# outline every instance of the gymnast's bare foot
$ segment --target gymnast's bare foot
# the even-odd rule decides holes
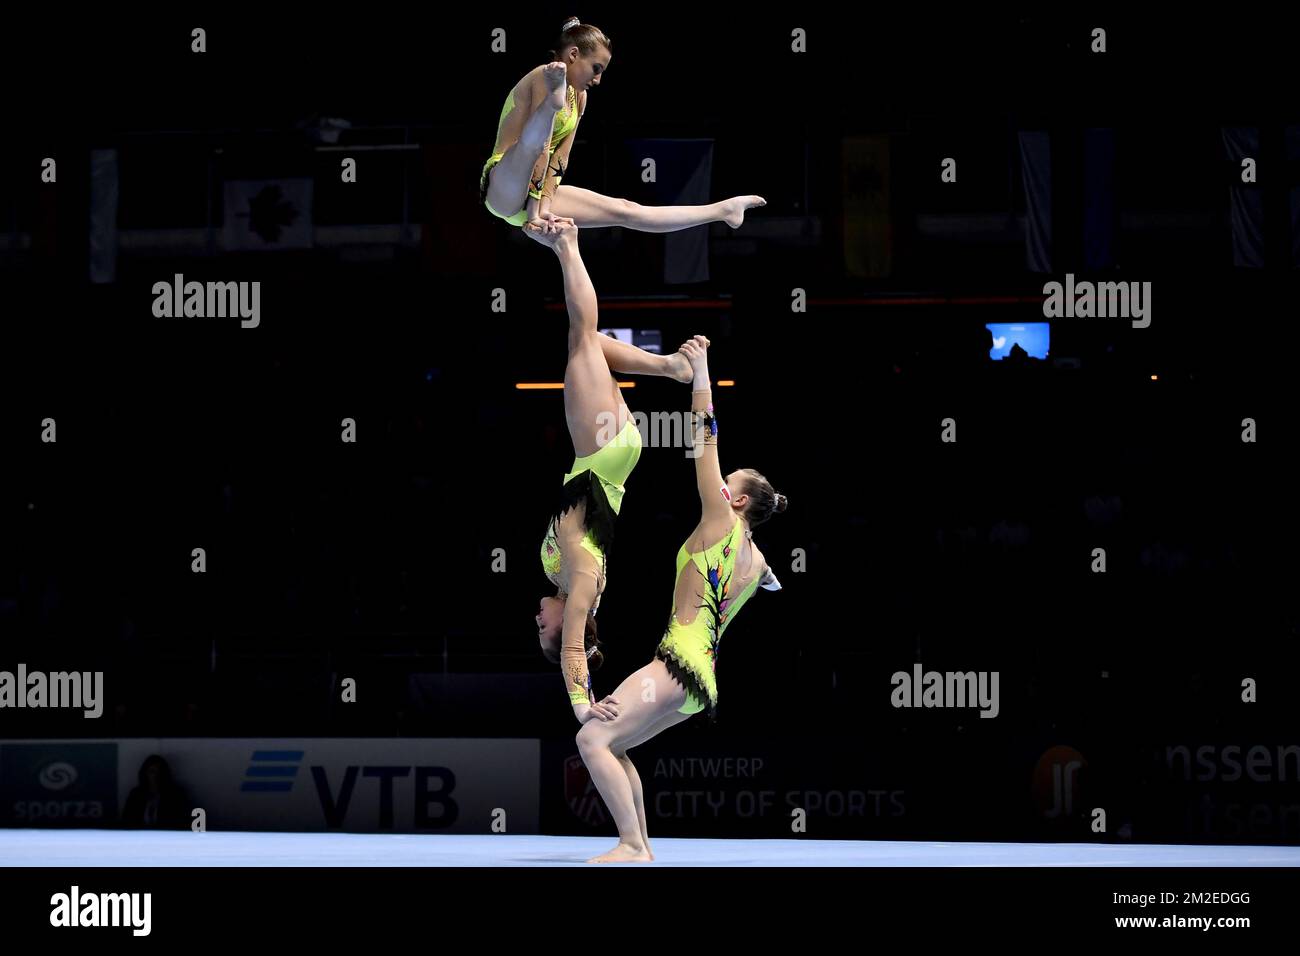
[[[692,380],[693,372],[689,359],[681,351],[665,357],[667,360],[665,376],[683,383],[688,383]]]
[[[547,64],[543,69],[542,74],[547,86],[548,102],[556,111],[563,111],[567,106],[566,90],[567,82],[567,66],[562,62],[557,61]]]
[[[619,843],[614,849],[604,854],[590,859],[586,862],[593,863],[651,862],[654,858],[645,847],[634,847],[628,844]]]
[[[546,220],[537,219],[524,224],[523,230],[524,234],[538,242],[555,250],[558,254],[576,246],[577,227],[566,222],[554,222]]]
[[[743,224],[745,213],[749,208],[766,206],[766,201],[763,197],[755,195],[734,197],[722,203],[724,209],[723,220],[733,229],[739,228]]]
[[[678,352],[668,356],[667,376],[680,382],[688,384],[693,380],[693,369],[689,357],[679,350]],[[708,339],[703,336],[695,336],[689,341],[699,341],[704,347],[708,347]]]

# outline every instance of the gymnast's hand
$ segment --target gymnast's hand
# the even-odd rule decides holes
[[[612,720],[618,716],[618,702],[613,696],[608,696],[599,702],[589,705],[576,705],[575,713],[581,724],[593,719]]]
[[[711,343],[705,336],[695,335],[681,346],[679,351],[687,357],[691,364],[697,380],[702,377],[707,384],[708,378],[707,352]]]
[[[543,234],[557,233],[566,228],[576,228],[576,224],[572,218],[557,216],[549,212],[544,212],[528,220],[526,226],[538,228]]]
[[[577,226],[568,223],[562,219],[555,222],[539,218],[529,221],[524,225],[523,230],[528,236],[538,242],[551,248],[559,248],[572,244],[576,239]]]
[[[577,223],[567,216],[557,216],[547,208],[545,212],[539,212],[528,221],[528,225],[535,226],[544,233],[552,233],[559,232],[560,226],[577,226]]]

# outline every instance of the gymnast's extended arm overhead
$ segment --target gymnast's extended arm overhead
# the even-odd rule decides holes
[[[731,520],[731,500],[721,473],[717,449],[718,429],[713,406],[706,350],[697,343],[691,343],[689,349],[685,345],[682,350],[695,353],[692,362],[694,370],[692,402],[693,444],[691,452],[694,457],[697,488],[701,501],[703,522],[719,521],[725,524]]]

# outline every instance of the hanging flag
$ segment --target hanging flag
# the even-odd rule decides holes
[[[310,178],[287,178],[275,180],[232,180],[226,182],[224,195],[225,217],[224,246],[227,251],[302,249],[312,248],[313,240],[312,203],[313,183]]]

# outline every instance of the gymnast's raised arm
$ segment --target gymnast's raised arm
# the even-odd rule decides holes
[[[721,473],[717,448],[717,427],[711,395],[711,385],[707,360],[708,339],[697,335],[680,349],[690,359],[693,371],[691,417],[693,429],[692,455],[695,459],[697,487],[701,502],[703,521],[708,522],[714,519],[731,520],[731,498]]]

